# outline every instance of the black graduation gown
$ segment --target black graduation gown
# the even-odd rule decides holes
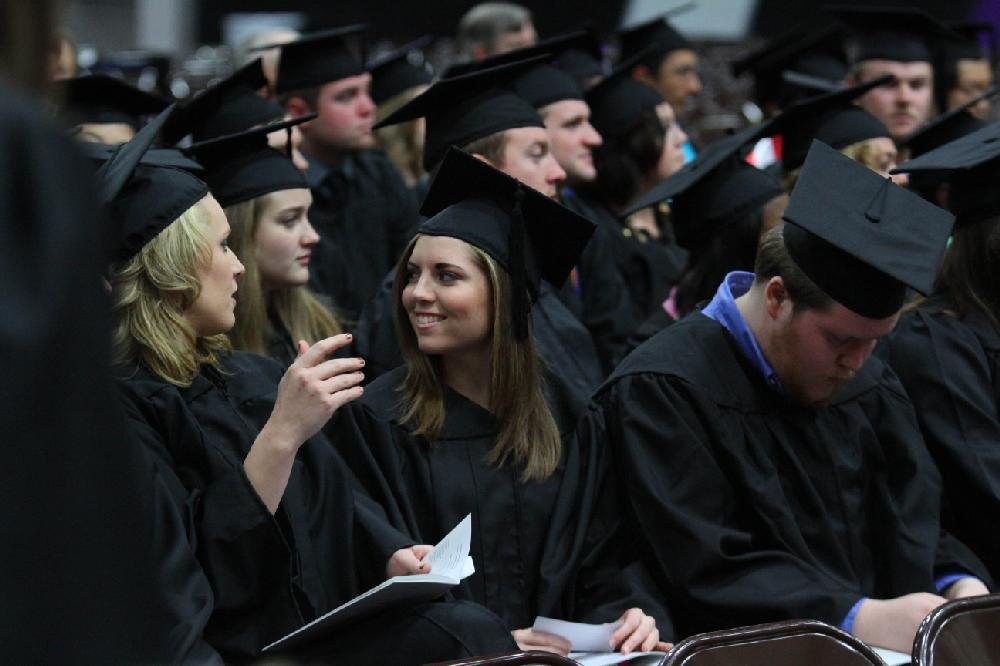
[[[0,82],[0,261],[5,281],[0,293],[0,426],[4,462],[0,467],[0,647],[7,663],[162,663],[219,661],[200,635],[212,607],[212,592],[193,557],[175,539],[185,526],[159,512],[164,487],[157,480],[152,460],[129,441],[110,375],[110,306],[98,278],[106,266],[102,238],[105,224],[98,212],[89,165],[39,101],[28,99]]]
[[[391,553],[414,542],[389,527],[377,506],[354,489],[349,473],[321,435],[302,445],[277,512],[271,515],[247,480],[242,462],[272,407],[280,368],[266,358],[237,352],[224,358],[222,371],[205,365],[190,387],[182,390],[161,380],[144,368],[133,369],[120,384],[134,435],[154,457],[176,508],[190,526],[188,540],[210,580],[216,608],[205,630],[205,638],[228,659],[251,657],[266,645],[384,579],[385,562]]]
[[[551,285],[543,281],[541,285],[539,299],[532,307],[532,328],[539,354],[553,371],[558,373],[579,391],[587,395],[598,386],[605,375],[592,338],[587,330],[560,299]],[[366,360],[365,373],[367,383],[403,363],[396,336],[392,295],[393,272],[386,276],[378,292],[366,305],[360,316],[354,332],[354,351]]]
[[[615,481],[599,438],[585,437],[582,443],[566,435],[561,459],[557,472],[543,482],[520,483],[517,469],[490,465],[485,458],[495,443],[495,421],[490,413],[454,391],[446,390],[445,421],[440,438],[432,447],[400,421],[398,388],[406,369],[398,367],[369,386],[363,398],[336,414],[337,447],[370,495],[382,504],[392,524],[421,543],[435,543],[467,514],[473,513],[472,557],[477,571],[453,591],[457,598],[479,602],[499,615],[511,630],[530,626],[537,615],[588,622],[615,621],[625,610],[636,605],[654,616],[665,641],[673,634],[666,611],[648,592],[656,588],[638,564],[627,567],[619,533]],[[550,405],[562,432],[571,430],[583,402],[555,377],[549,384]]]
[[[590,332],[601,360],[605,378],[626,353],[626,342],[636,322],[632,321],[631,297],[621,274],[616,266],[612,246],[613,240],[606,238],[607,230],[599,226],[582,252],[576,271],[577,284],[575,288],[568,281],[560,291],[560,298]]]
[[[310,281],[318,292],[328,295],[349,320],[355,319],[368,298],[375,293],[383,277],[392,269],[411,235],[417,220],[413,195],[385,154],[374,149],[356,152],[327,173],[321,182],[311,188],[314,198],[308,217],[321,237],[315,251]]]
[[[889,359],[914,404],[924,439],[942,474],[944,493],[944,525],[979,555],[996,580],[1000,575],[1000,453],[1000,332],[981,312],[974,311],[962,317],[955,316],[953,306],[947,298],[936,298],[901,319],[888,343]]]
[[[817,411],[797,407],[770,390],[722,325],[697,312],[660,332],[626,358],[596,396],[600,410],[593,413],[606,429],[621,479],[626,480],[633,541],[666,594],[680,635],[791,618],[815,618],[838,626],[860,597],[889,598],[917,591],[935,592],[934,578],[958,570],[986,576],[974,555],[940,528],[940,477],[923,444],[911,403],[890,368],[873,357],[827,408]]]
[[[676,244],[669,224],[662,225],[664,236],[658,241],[642,242],[620,223],[615,214],[602,204],[579,192],[567,190],[562,199],[564,205],[595,223],[599,227],[588,247],[596,241],[607,246],[631,300],[630,331],[655,311],[669,295],[670,288],[679,280],[687,260],[687,252]],[[582,277],[598,274],[608,255],[594,250],[585,250],[580,266]]]

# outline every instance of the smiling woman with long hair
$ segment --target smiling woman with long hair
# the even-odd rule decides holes
[[[549,198],[466,153],[454,148],[440,167],[422,211],[433,216],[422,225],[399,261],[393,291],[397,330],[405,364],[368,385],[365,398],[333,421],[339,434],[337,446],[370,495],[382,504],[393,525],[419,542],[434,542],[469,512],[473,517],[472,555],[477,569],[453,593],[487,606],[504,620],[521,647],[567,652],[567,640],[530,629],[537,615],[589,622],[624,621],[609,647],[626,651],[652,648],[660,643],[654,615],[665,633],[666,614],[655,601],[644,596],[642,568],[630,566],[620,547],[613,475],[607,453],[595,437],[580,445],[574,428],[586,402],[540,362],[532,336],[529,309],[541,278],[556,285],[564,282],[593,230],[593,225]]]
[[[151,453],[165,501],[187,528],[187,550],[195,555],[210,583],[211,615],[199,632],[227,661],[256,658],[263,647],[392,575],[421,572],[414,542],[390,526],[376,504],[358,492],[349,472],[320,431],[338,407],[361,396],[362,359],[329,357],[349,342],[350,336],[340,335],[298,345],[298,356],[287,370],[265,357],[232,351],[226,335],[235,323],[237,283],[245,268],[229,246],[230,229],[224,211],[204,183],[182,170],[124,163],[134,170],[111,207],[120,232],[110,274],[120,390],[135,443]],[[350,634],[330,634],[304,647],[297,657],[352,663],[421,663],[513,648],[511,638],[493,615],[471,604],[436,603],[413,606],[353,625]],[[255,130],[224,142],[266,141],[265,132]],[[388,637],[398,641],[398,654],[386,655]],[[170,590],[180,597],[192,593],[190,583]],[[124,155],[139,160],[128,145],[112,162]]]

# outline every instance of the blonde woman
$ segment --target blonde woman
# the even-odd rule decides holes
[[[114,341],[122,396],[136,443],[151,451],[174,512],[184,515],[189,547],[210,581],[213,609],[203,636],[228,662],[253,658],[265,646],[390,575],[420,572],[419,547],[388,525],[377,505],[356,492],[348,472],[319,430],[339,407],[361,396],[362,359],[329,357],[351,341],[347,334],[298,345],[299,355],[286,372],[267,358],[231,351],[227,335],[235,321],[237,282],[245,268],[229,246],[230,227],[222,209],[203,182],[177,169],[139,166],[111,207],[121,231],[110,278],[114,308]],[[331,634],[306,646],[295,656],[351,663],[421,663],[465,656],[474,651],[501,651],[514,645],[495,616],[476,606],[439,603],[408,608],[351,626],[351,636]],[[400,654],[384,652],[390,636]],[[189,586],[178,585],[175,594],[189,594]],[[420,635],[416,644],[399,637]]]
[[[204,178],[215,197],[222,206],[231,226],[230,246],[242,258],[244,269],[237,298],[236,321],[228,336],[234,348],[272,357],[286,368],[297,358],[297,345],[300,340],[309,344],[342,333],[343,327],[329,303],[323,301],[308,288],[313,249],[320,239],[307,217],[312,198],[304,176],[287,156],[268,146],[268,136],[280,129],[290,129],[311,118],[307,117],[272,124],[236,135],[194,144],[189,151],[205,166]]]
[[[622,556],[614,484],[605,449],[597,444],[579,445],[573,433],[583,401],[541,365],[530,330],[529,294],[536,294],[541,278],[558,285],[565,280],[593,230],[593,225],[545,196],[460,150],[453,149],[440,168],[422,212],[433,217],[423,224],[400,260],[393,289],[398,337],[406,364],[368,385],[365,398],[337,417],[338,447],[369,493],[382,504],[392,523],[418,541],[433,542],[470,511],[473,517],[472,554],[477,571],[453,591],[456,597],[485,605],[503,619],[521,648],[567,653],[567,639],[531,629],[537,615],[589,622],[623,621],[607,648],[624,652],[661,647],[660,631],[668,632],[665,613],[654,600],[644,597],[643,571]]]

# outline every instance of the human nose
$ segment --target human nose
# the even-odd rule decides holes
[[[245,270],[245,267],[233,251],[231,254],[234,265],[233,270],[234,277],[237,277],[243,274]]]
[[[547,172],[547,180],[549,183],[557,185],[566,180],[566,173],[558,163],[553,155],[550,153],[547,157],[549,164]]]
[[[692,97],[700,93],[703,87],[703,85],[699,75],[695,72],[692,72],[689,78],[689,92]]]
[[[839,357],[838,361],[841,366],[855,373],[862,367],[874,349],[875,342],[869,343],[859,343],[853,346]]]
[[[603,139],[590,122],[586,123],[585,143],[587,146],[592,148],[601,146],[603,143]]]
[[[414,279],[410,286],[410,293],[411,297],[415,302],[426,303],[433,300],[433,291],[428,281],[429,279],[426,274],[421,274]]]
[[[374,113],[376,109],[376,106],[368,93],[363,93],[359,95],[358,100],[360,108],[358,112],[362,115],[369,115]]]
[[[303,246],[310,247],[316,245],[319,240],[319,236],[315,229],[308,220],[305,220],[304,227],[304,231],[301,242]]]

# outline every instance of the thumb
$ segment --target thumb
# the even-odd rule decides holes
[[[297,344],[297,356],[301,357],[309,348],[309,344],[304,340],[299,340]]]

